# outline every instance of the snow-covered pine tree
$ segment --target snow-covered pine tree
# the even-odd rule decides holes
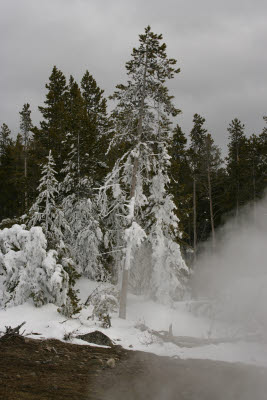
[[[163,155],[167,152],[166,148],[170,135],[170,123],[168,117],[177,115],[179,111],[172,103],[172,99],[165,84],[166,80],[171,78],[180,71],[174,68],[176,60],[167,58],[165,43],[161,44],[162,35],[153,34],[149,25],[139,39],[139,48],[133,49],[132,58],[126,65],[128,80],[127,85],[118,85],[117,90],[112,97],[118,103],[112,115],[114,126],[114,136],[110,144],[110,148],[123,142],[128,150],[116,163],[112,171],[108,176],[104,185],[100,192],[100,199],[113,189],[113,198],[110,206],[106,207],[105,214],[109,215],[115,209],[117,200],[125,201],[124,208],[128,211],[124,214],[122,227],[124,230],[122,236],[125,248],[124,254],[120,306],[120,318],[126,318],[126,302],[129,271],[136,248],[144,241],[151,241],[153,259],[157,259],[158,246],[161,245],[161,251],[164,255],[163,260],[170,255],[165,253],[166,249],[177,245],[171,236],[166,237],[166,226],[163,230],[163,223],[167,226],[169,231],[177,226],[176,218],[163,219],[162,214],[166,214],[175,207],[171,199],[165,194],[167,181],[162,180],[158,185],[156,181],[167,174],[166,167],[160,164]],[[165,277],[172,279],[174,275],[178,276],[181,269],[186,269],[185,264],[180,256],[177,258],[173,257],[171,262],[159,266],[163,269],[173,268],[173,274],[165,273]],[[163,202],[158,203],[158,209],[153,207],[157,202],[150,190],[155,184],[160,192],[157,196],[162,196]],[[176,291],[180,283],[178,278],[171,291]],[[160,279],[163,274],[155,272],[154,280]],[[147,219],[151,217],[154,221],[151,225],[147,224]],[[123,196],[117,196],[122,190],[126,194]],[[152,207],[153,211],[151,216],[148,215]],[[159,269],[156,263],[153,268]],[[155,292],[160,295],[158,288]],[[120,209],[124,209],[122,203]],[[153,226],[157,228],[153,230]]]
[[[87,113],[85,101],[76,82],[75,82],[71,76],[69,84],[68,104],[70,124],[65,145],[69,150],[68,156],[61,173],[64,177],[63,181],[60,185],[60,189],[64,214],[70,228],[65,234],[64,239],[70,250],[78,271],[82,274],[91,278],[103,278],[103,270],[101,260],[99,254],[99,247],[102,240],[102,233],[97,218],[96,208],[94,202],[94,192],[92,188],[93,184],[90,174],[92,175],[94,170],[94,163],[90,163],[89,151],[91,133],[90,130],[91,124]]]
[[[185,289],[185,282],[188,274],[188,270],[181,253],[180,246],[177,242],[177,238],[180,234],[178,225],[179,221],[175,213],[176,207],[170,194],[168,194],[168,185],[170,181],[167,173],[170,162],[170,158],[167,152],[166,145],[162,144],[158,147],[160,157],[158,161],[157,170],[152,178],[152,181],[149,187],[150,194],[148,198],[148,204],[152,206],[149,213],[148,240],[152,248],[152,263],[153,267],[149,289],[153,298],[158,299],[165,304],[169,303],[174,299],[182,299]]]
[[[84,276],[94,279],[104,279],[105,273],[103,267],[99,248],[102,242],[102,232],[100,228],[94,202],[89,198],[77,198],[75,192],[73,193],[66,194],[62,201],[63,208],[70,230],[65,231],[65,235],[64,240],[70,250],[73,259],[76,265],[77,271]]]
[[[42,175],[38,189],[39,194],[35,202],[30,209],[30,215],[28,223],[28,227],[37,226],[41,226],[47,240],[48,249],[54,249],[55,255],[63,266],[64,270],[68,275],[69,288],[67,293],[68,297],[66,303],[63,305],[62,312],[69,315],[78,311],[78,299],[77,294],[73,287],[78,276],[73,260],[70,256],[69,248],[65,245],[64,238],[69,231],[70,233],[70,228],[63,212],[61,208],[58,207],[57,202],[59,194],[59,185],[55,175],[56,175],[55,166],[51,150],[50,150],[47,159],[47,163],[42,166]]]
[[[58,249],[64,247],[63,239],[64,231],[69,229],[62,210],[57,206],[58,188],[58,182],[55,176],[56,174],[54,160],[50,149],[47,159],[47,163],[42,166],[42,175],[38,189],[39,194],[35,202],[30,209],[30,218],[28,223],[29,227],[36,226],[41,226],[47,239],[49,248]]]

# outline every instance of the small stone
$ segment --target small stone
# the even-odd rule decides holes
[[[30,375],[31,376],[36,376],[36,373],[35,372],[31,372]]]
[[[116,362],[115,364],[115,360],[112,358],[111,358],[107,360],[107,366],[110,368],[115,368]]]

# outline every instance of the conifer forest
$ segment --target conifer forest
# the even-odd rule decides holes
[[[265,400],[267,387],[267,280],[266,257],[267,229],[267,150],[266,57],[261,39],[267,29],[263,2],[234,0],[221,3],[205,0],[201,4],[192,0],[134,1],[36,0],[0,0],[0,43],[3,47],[0,82],[0,399],[9,400],[89,400]]]
[[[31,104],[25,103],[19,113],[20,129],[16,136],[4,122],[0,132],[0,173],[1,267],[5,282],[1,304],[20,304],[31,297],[37,306],[53,301],[68,315],[78,312],[78,295],[73,287],[77,277],[84,276],[97,281],[107,281],[121,285],[120,316],[126,318],[126,298],[128,285],[135,294],[148,294],[151,298],[164,302],[183,298],[190,276],[203,244],[208,241],[211,248],[216,246],[216,232],[230,216],[237,216],[244,204],[253,209],[257,201],[263,197],[267,182],[267,126],[260,132],[249,133],[238,117],[228,123],[228,151],[225,158],[215,142],[207,120],[196,112],[192,117],[192,130],[184,133],[177,122],[180,111],[167,87],[168,79],[179,79],[180,68],[175,59],[168,58],[166,45],[161,34],[153,33],[149,25],[139,37],[139,41],[126,64],[127,82],[117,84],[114,94],[108,99],[90,72],[85,71],[80,83],[72,76],[67,76],[55,66],[48,77],[44,102],[39,108],[41,119],[38,126],[34,126],[31,119]],[[9,253],[15,248],[19,248],[22,252]]]

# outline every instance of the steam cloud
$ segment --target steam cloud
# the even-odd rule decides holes
[[[267,329],[267,247],[267,195],[254,206],[250,205],[244,208],[238,217],[232,218],[222,229],[217,232],[216,247],[213,252],[207,250],[203,252],[198,261],[193,279],[193,292],[199,297],[207,297],[213,300],[216,305],[216,311],[222,319],[239,324],[247,332],[260,332],[266,335]]]

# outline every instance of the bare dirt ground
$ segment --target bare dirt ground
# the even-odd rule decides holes
[[[4,341],[0,341],[0,399],[7,400],[59,400],[63,399],[82,400],[88,399],[99,400],[187,400],[267,400],[267,369],[237,364],[232,364],[202,360],[183,360],[157,356],[152,354],[125,350],[118,346],[107,348],[75,345],[54,340],[36,340],[20,337],[14,337]],[[106,363],[112,357],[115,361],[115,367],[111,368]]]

